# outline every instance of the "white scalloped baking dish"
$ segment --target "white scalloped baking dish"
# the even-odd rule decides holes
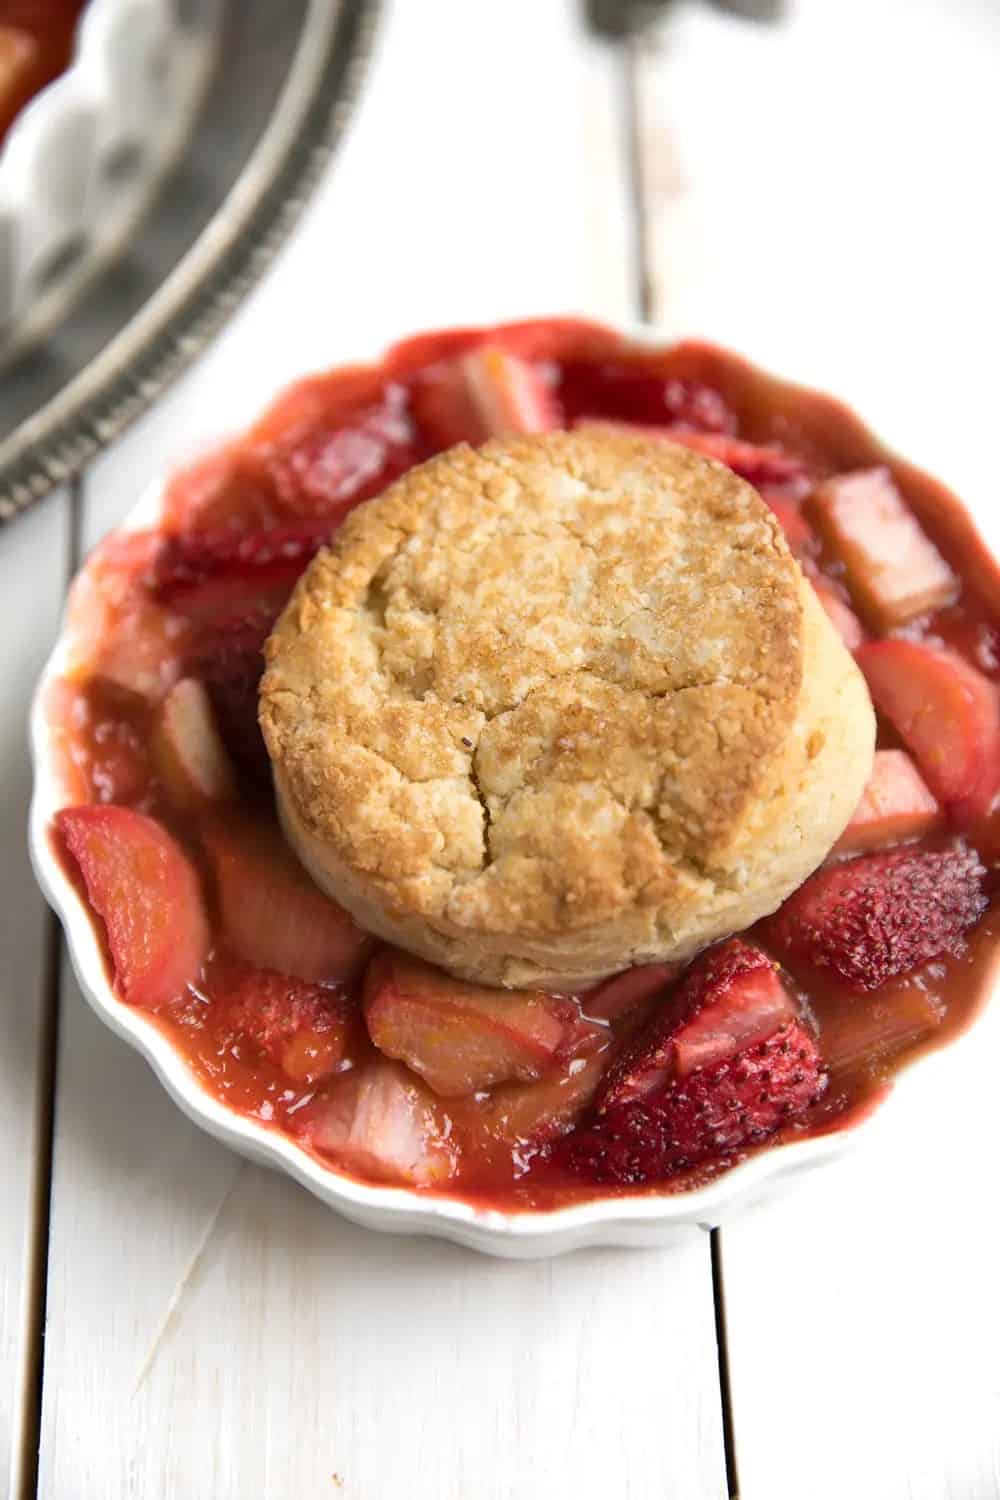
[[[858,1148],[891,1115],[892,1098],[875,1099],[824,1134],[800,1137],[766,1147],[701,1187],[679,1193],[648,1193],[593,1198],[552,1210],[504,1212],[451,1196],[432,1196],[404,1187],[381,1186],[357,1180],[308,1154],[294,1141],[227,1107],[203,1087],[169,1037],[115,995],[91,912],[56,853],[50,834],[54,814],[70,800],[60,767],[50,708],[50,688],[66,672],[71,653],[65,625],[38,684],[30,725],[34,780],[29,832],[30,853],[38,882],[63,925],[69,954],[83,994],[104,1023],[145,1057],[182,1111],[212,1136],[249,1158],[287,1173],[347,1219],[376,1231],[439,1237],[497,1257],[533,1259],[587,1247],[665,1246],[712,1226],[783,1191],[791,1179]],[[954,1065],[954,1053],[971,1044],[968,1035],[1000,978],[1000,944],[978,980],[979,997],[962,1035],[902,1066],[890,1093],[931,1088],[939,1070]],[[991,597],[1000,597],[1000,571],[964,506],[938,483],[909,468],[911,478],[923,482],[935,507],[952,514],[953,540],[965,556],[977,558],[977,573]],[[836,413],[837,422],[864,436],[887,460],[893,459],[848,408],[829,396],[768,378],[771,383]],[[154,482],[122,524],[122,531],[155,526],[160,519],[169,473]],[[672,342],[665,331],[624,325],[617,330],[632,341],[662,348]]]
[[[120,245],[188,131],[203,79],[193,91],[190,70],[184,65],[187,40],[173,0],[89,0],[78,27],[74,57],[68,69],[33,98],[15,120],[0,148],[0,352],[6,354],[30,341],[57,318],[60,302],[80,293],[83,277],[103,254]],[[217,0],[209,0],[209,10],[219,11]]]

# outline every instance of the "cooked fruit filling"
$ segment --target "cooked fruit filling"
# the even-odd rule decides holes
[[[688,1189],[762,1149],[840,1126],[875,1104],[901,1065],[969,1020],[999,935],[992,901],[1000,843],[1000,586],[996,570],[934,482],[889,459],[842,408],[778,384],[723,352],[693,343],[650,353],[590,324],[550,321],[416,338],[392,350],[380,367],[342,370],[299,383],[245,436],[172,481],[158,527],[114,535],[95,551],[72,591],[69,666],[49,704],[69,791],[52,834],[95,919],[115,994],[165,1032],[210,1093],[343,1173],[511,1209],[545,1208],[591,1195]],[[455,444],[564,429],[637,433],[685,446],[730,468],[759,490],[867,684],[879,721],[874,768],[853,817],[827,859],[771,916],[682,963],[644,962],[577,994],[469,983],[371,937],[307,876],[282,834],[257,715],[264,643],[302,573],[351,510],[418,463]]]

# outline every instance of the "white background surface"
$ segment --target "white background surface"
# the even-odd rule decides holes
[[[999,541],[995,469],[1000,245],[995,186],[1000,123],[1000,8],[989,0],[797,0],[780,28],[757,28],[690,0],[628,58],[585,37],[575,0],[390,0],[361,109],[335,167],[276,266],[209,353],[88,475],[80,519],[87,547],[132,504],[147,480],[205,436],[243,422],[288,378],[434,324],[570,310],[625,317],[636,313],[641,239],[655,312],[673,330],[713,335],[788,373],[845,393],[894,441],[954,485]],[[0,927],[0,1270],[0,1454],[13,1496],[31,1492],[41,1358],[38,1493],[47,1500],[337,1500],[717,1500],[728,1493],[708,1235],[666,1252],[594,1252],[540,1265],[492,1262],[447,1246],[376,1237],[342,1223],[295,1186],[236,1160],[177,1114],[141,1061],[98,1026],[65,973],[59,987],[42,908],[21,855],[27,788],[23,725],[29,689],[55,628],[72,520],[69,498],[52,499],[0,535],[4,864]],[[1000,1017],[991,1017],[896,1109],[869,1148],[720,1233],[736,1468],[742,1500],[995,1500],[1000,1494],[1000,1302],[997,1291]],[[639,172],[633,172],[630,81],[637,101]],[[55,1086],[50,1222],[47,1122]],[[631,186],[642,185],[642,234],[636,237]],[[33,1320],[47,1282],[44,1346]],[[54,1081],[47,1031],[60,1021]]]

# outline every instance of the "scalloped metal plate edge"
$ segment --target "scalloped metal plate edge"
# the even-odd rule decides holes
[[[0,444],[0,524],[9,521],[56,486],[72,479],[85,463],[122,432],[196,358],[270,265],[291,231],[340,142],[367,69],[383,0],[344,0],[327,37],[323,68],[294,68],[265,131],[219,211],[160,288],[100,354],[44,406]],[[297,61],[317,37],[304,31]],[[312,14],[322,16],[322,4]]]

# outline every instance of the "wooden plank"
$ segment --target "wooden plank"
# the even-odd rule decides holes
[[[378,1237],[344,1223],[290,1182],[239,1162],[182,1121],[137,1057],[111,1043],[76,995],[68,997],[65,1051],[84,1065],[63,1070],[41,1495],[332,1495],[339,1492],[369,1500],[503,1500],[531,1492],[566,1500],[673,1493],[700,1497],[722,1493],[711,1481],[718,1400],[696,1351],[710,1351],[713,1331],[700,1244],[671,1253],[583,1254],[552,1263],[493,1262],[436,1242]],[[95,1090],[97,1066],[115,1086]]]
[[[725,1492],[711,1281],[706,1237],[698,1233],[669,1253],[584,1254],[550,1264],[493,1263],[440,1244],[376,1237],[347,1226],[290,1183],[239,1162],[187,1124],[139,1060],[98,1025],[69,983],[61,1051],[40,1492],[44,1499],[154,1495],[357,1495],[367,1500],[499,1500],[539,1493],[565,1500],[674,1494],[716,1500]],[[576,0],[496,6],[484,0],[449,0],[423,6],[391,5],[371,85],[347,149],[285,255],[232,327],[192,372],[91,473],[85,531],[91,541],[123,513],[147,479],[204,432],[244,421],[275,387],[304,369],[367,351],[419,326],[564,310],[627,314],[630,276],[613,59],[583,39]],[[602,193],[614,210],[597,234]]]
[[[995,351],[1000,333],[994,271],[1000,257],[1000,224],[979,185],[993,176],[1000,105],[993,83],[1000,58],[995,7],[973,0],[942,7],[928,2],[799,0],[779,28],[756,28],[703,7],[679,7],[637,57],[637,93],[646,233],[656,313],[675,330],[718,337],[776,368],[845,395],[908,454],[938,472],[973,504],[995,548],[1000,546],[1000,519],[995,500]],[[742,1500],[837,1500],[846,1495],[877,1495],[882,1500],[987,1500],[1000,1492],[1000,1385],[993,1353],[1000,1335],[994,1264],[1000,1217],[990,1183],[1000,1135],[993,1099],[1000,1013],[995,1011],[925,1084],[915,1080],[861,1154],[820,1174],[782,1200],[726,1227],[720,1237],[736,1456]]]
[[[29,867],[26,843],[27,810],[30,788],[26,719],[34,686],[54,636],[68,560],[68,496],[56,494],[0,533],[0,635],[3,639],[2,708],[0,715],[0,762],[4,770],[4,790],[0,805],[0,846],[4,851],[0,892],[0,1018],[3,1040],[0,1050],[0,1282],[0,1487],[16,1496],[32,1463],[24,1445],[32,1441],[37,1393],[36,1384],[38,1269],[44,1265],[44,1245],[39,1243],[48,1188],[47,1146],[51,1100],[48,1047],[54,996],[47,973],[55,936]]]

